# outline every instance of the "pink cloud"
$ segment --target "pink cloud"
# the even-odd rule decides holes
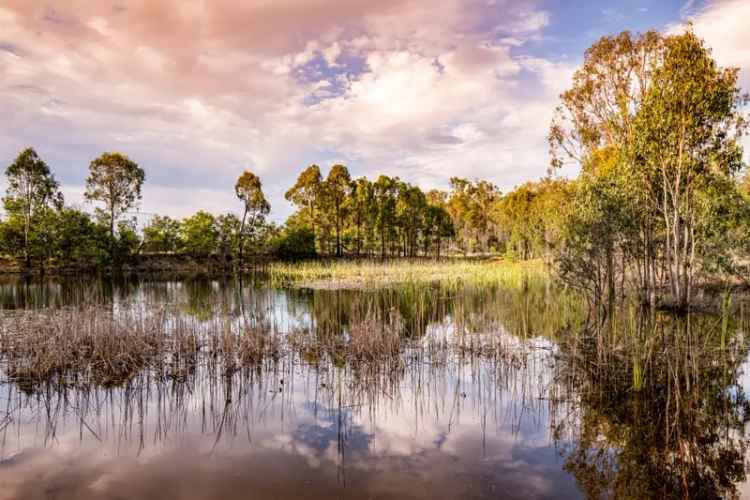
[[[82,185],[88,161],[104,150],[122,150],[144,165],[152,192],[171,193],[160,199],[143,198],[143,210],[158,209],[181,215],[199,208],[233,207],[231,181],[245,167],[259,172],[271,194],[277,219],[289,211],[280,195],[305,164],[332,156],[350,163],[357,174],[387,172],[415,181],[439,185],[451,175],[486,176],[502,184],[542,174],[547,163],[544,135],[548,124],[540,110],[552,109],[560,80],[565,81],[571,68],[551,63],[534,65],[513,55],[511,47],[539,35],[550,19],[530,1],[497,2],[491,10],[484,1],[370,0],[252,1],[169,1],[94,2],[75,0],[55,2],[54,8],[35,2],[9,0],[0,7],[0,43],[13,43],[0,52],[0,86],[3,92],[0,154],[9,159],[23,146],[34,144],[52,163],[72,194]],[[520,100],[516,94],[529,78],[540,88],[533,98]],[[190,204],[171,202],[182,188],[186,194],[196,186],[202,191]],[[326,65],[306,80],[297,76],[314,64]],[[498,31],[513,34],[513,44],[495,38]],[[347,71],[346,60],[357,60],[361,66]]]

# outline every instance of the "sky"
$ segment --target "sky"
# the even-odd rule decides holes
[[[0,164],[8,165],[24,147],[33,146],[53,170],[69,203],[86,209],[82,195],[89,162],[104,151],[123,151],[147,172],[140,211],[182,217],[201,209],[217,213],[241,209],[232,189],[236,178],[247,168],[260,176],[272,207],[271,219],[282,222],[293,209],[282,197],[304,167],[316,162],[326,172],[335,162],[347,165],[353,176],[394,175],[425,188],[446,188],[451,176],[491,180],[504,191],[544,175],[549,164],[546,136],[553,110],[588,47],[604,34],[652,29],[671,33],[690,21],[722,65],[740,67],[742,88],[750,91],[750,0],[632,0],[628,1],[524,0],[103,0],[0,0]]]

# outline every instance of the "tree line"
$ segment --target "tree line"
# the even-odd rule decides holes
[[[257,240],[274,227],[265,225],[265,217],[271,209],[264,196],[259,178],[250,172],[245,172],[239,177],[235,186],[235,196],[242,204],[243,217],[239,218],[231,213],[217,216],[201,211],[181,221],[165,216],[156,216],[142,232],[138,230],[135,218],[128,215],[142,197],[142,187],[145,181],[145,171],[127,156],[116,152],[104,153],[90,163],[84,197],[96,206],[93,214],[65,204],[59,183],[45,161],[31,148],[27,148],[6,168],[7,190],[3,200],[5,215],[0,221],[0,252],[21,262],[26,269],[51,265],[87,267],[118,265],[124,260],[142,253],[184,253],[199,256],[219,255],[226,259],[241,257],[248,241]]]
[[[423,190],[398,178],[382,175],[372,182],[365,177],[352,178],[346,166],[335,164],[324,178],[317,164],[304,169],[285,197],[298,208],[281,227],[268,221],[270,206],[265,196],[260,178],[250,171],[244,171],[235,184],[235,200],[241,204],[241,218],[233,213],[215,215],[201,210],[181,220],[164,215],[155,215],[141,231],[131,214],[141,199],[146,176],[144,170],[126,155],[114,152],[104,153],[90,163],[84,198],[94,206],[93,214],[66,204],[58,182],[49,166],[31,147],[21,152],[6,170],[7,190],[3,202],[5,215],[0,221],[0,251],[22,263],[26,268],[52,266],[98,266],[115,265],[135,255],[152,254],[186,254],[199,257],[215,257],[225,263],[246,261],[249,256],[267,255],[285,258],[342,257],[439,257],[450,254],[505,253],[523,258],[538,256],[540,236],[526,224],[510,223],[523,210],[534,211],[533,200],[548,189],[525,185],[522,197],[514,193],[504,196],[491,182],[452,178],[449,191]]]

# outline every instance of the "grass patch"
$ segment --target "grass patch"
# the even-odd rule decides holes
[[[470,283],[475,285],[494,284],[521,285],[530,278],[547,277],[548,273],[541,260],[514,262],[496,259],[488,260],[448,259],[439,261],[431,260],[394,260],[390,261],[368,260],[344,261],[314,261],[290,264],[286,263],[271,263],[268,269],[270,279],[273,284],[281,286],[293,286],[318,289],[365,288],[397,284],[439,281],[444,284]]]

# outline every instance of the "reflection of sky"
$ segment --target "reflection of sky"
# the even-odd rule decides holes
[[[201,377],[190,390],[177,395],[174,388],[151,386],[141,412],[136,399],[127,404],[125,390],[98,391],[87,399],[71,390],[66,401],[50,400],[48,405],[39,397],[26,398],[4,386],[1,398],[23,405],[6,431],[0,466],[1,499],[38,492],[56,485],[69,499],[81,494],[82,484],[101,494],[127,483],[126,490],[148,498],[150,485],[179,477],[188,490],[201,491],[219,479],[207,478],[207,470],[219,475],[223,484],[234,484],[236,488],[264,485],[277,493],[302,487],[308,498],[328,498],[330,494],[356,498],[355,491],[396,498],[408,492],[417,498],[475,497],[509,491],[520,497],[577,498],[573,480],[564,474],[549,435],[549,415],[545,405],[527,396],[532,383],[550,377],[537,364],[502,377],[489,362],[470,367],[452,362],[445,366],[414,366],[401,379],[389,384],[386,376],[360,381],[349,370],[321,369],[286,363],[275,367],[271,365],[251,381],[233,380],[231,403],[225,412],[223,389]],[[54,463],[65,463],[73,481],[55,473]],[[47,407],[56,408],[57,417],[47,420]],[[273,462],[275,469],[256,473]],[[138,427],[143,420],[143,441]],[[54,440],[47,433],[54,425]],[[204,498],[221,498],[209,492]]]
[[[11,384],[0,384],[0,500],[39,496],[46,491],[61,492],[63,498],[97,498],[112,493],[131,498],[163,498],[165,485],[183,484],[174,498],[241,498],[239,491],[267,491],[267,496],[320,498],[401,497],[407,492],[415,498],[497,497],[516,498],[580,498],[574,481],[562,468],[562,460],[549,429],[568,410],[551,404],[546,391],[554,385],[551,363],[557,347],[545,338],[520,339],[487,308],[510,307],[499,298],[497,302],[484,301],[468,312],[472,337],[491,337],[508,350],[532,348],[524,363],[463,359],[453,355],[420,358],[406,355],[404,373],[360,372],[325,365],[315,369],[291,355],[228,379],[212,378],[202,365],[188,385],[174,386],[144,376],[135,380],[131,389],[102,390],[86,394],[71,389],[63,400],[45,392],[28,397]],[[174,304],[186,315],[194,314],[195,305],[210,308],[195,317],[198,324],[210,327],[216,311],[229,312],[239,326],[243,314],[263,316],[281,332],[308,325],[329,296],[311,291],[288,291],[248,286],[238,291],[236,284],[200,279],[194,283],[161,282],[115,289],[113,299],[118,308],[145,308],[149,304]],[[456,336],[456,311],[445,308],[425,327],[424,347]],[[54,284],[31,304],[63,304],[67,299],[64,285]],[[750,361],[745,362],[737,385],[750,394]],[[336,314],[356,290],[335,296]],[[16,288],[0,288],[3,297],[16,296]]]

